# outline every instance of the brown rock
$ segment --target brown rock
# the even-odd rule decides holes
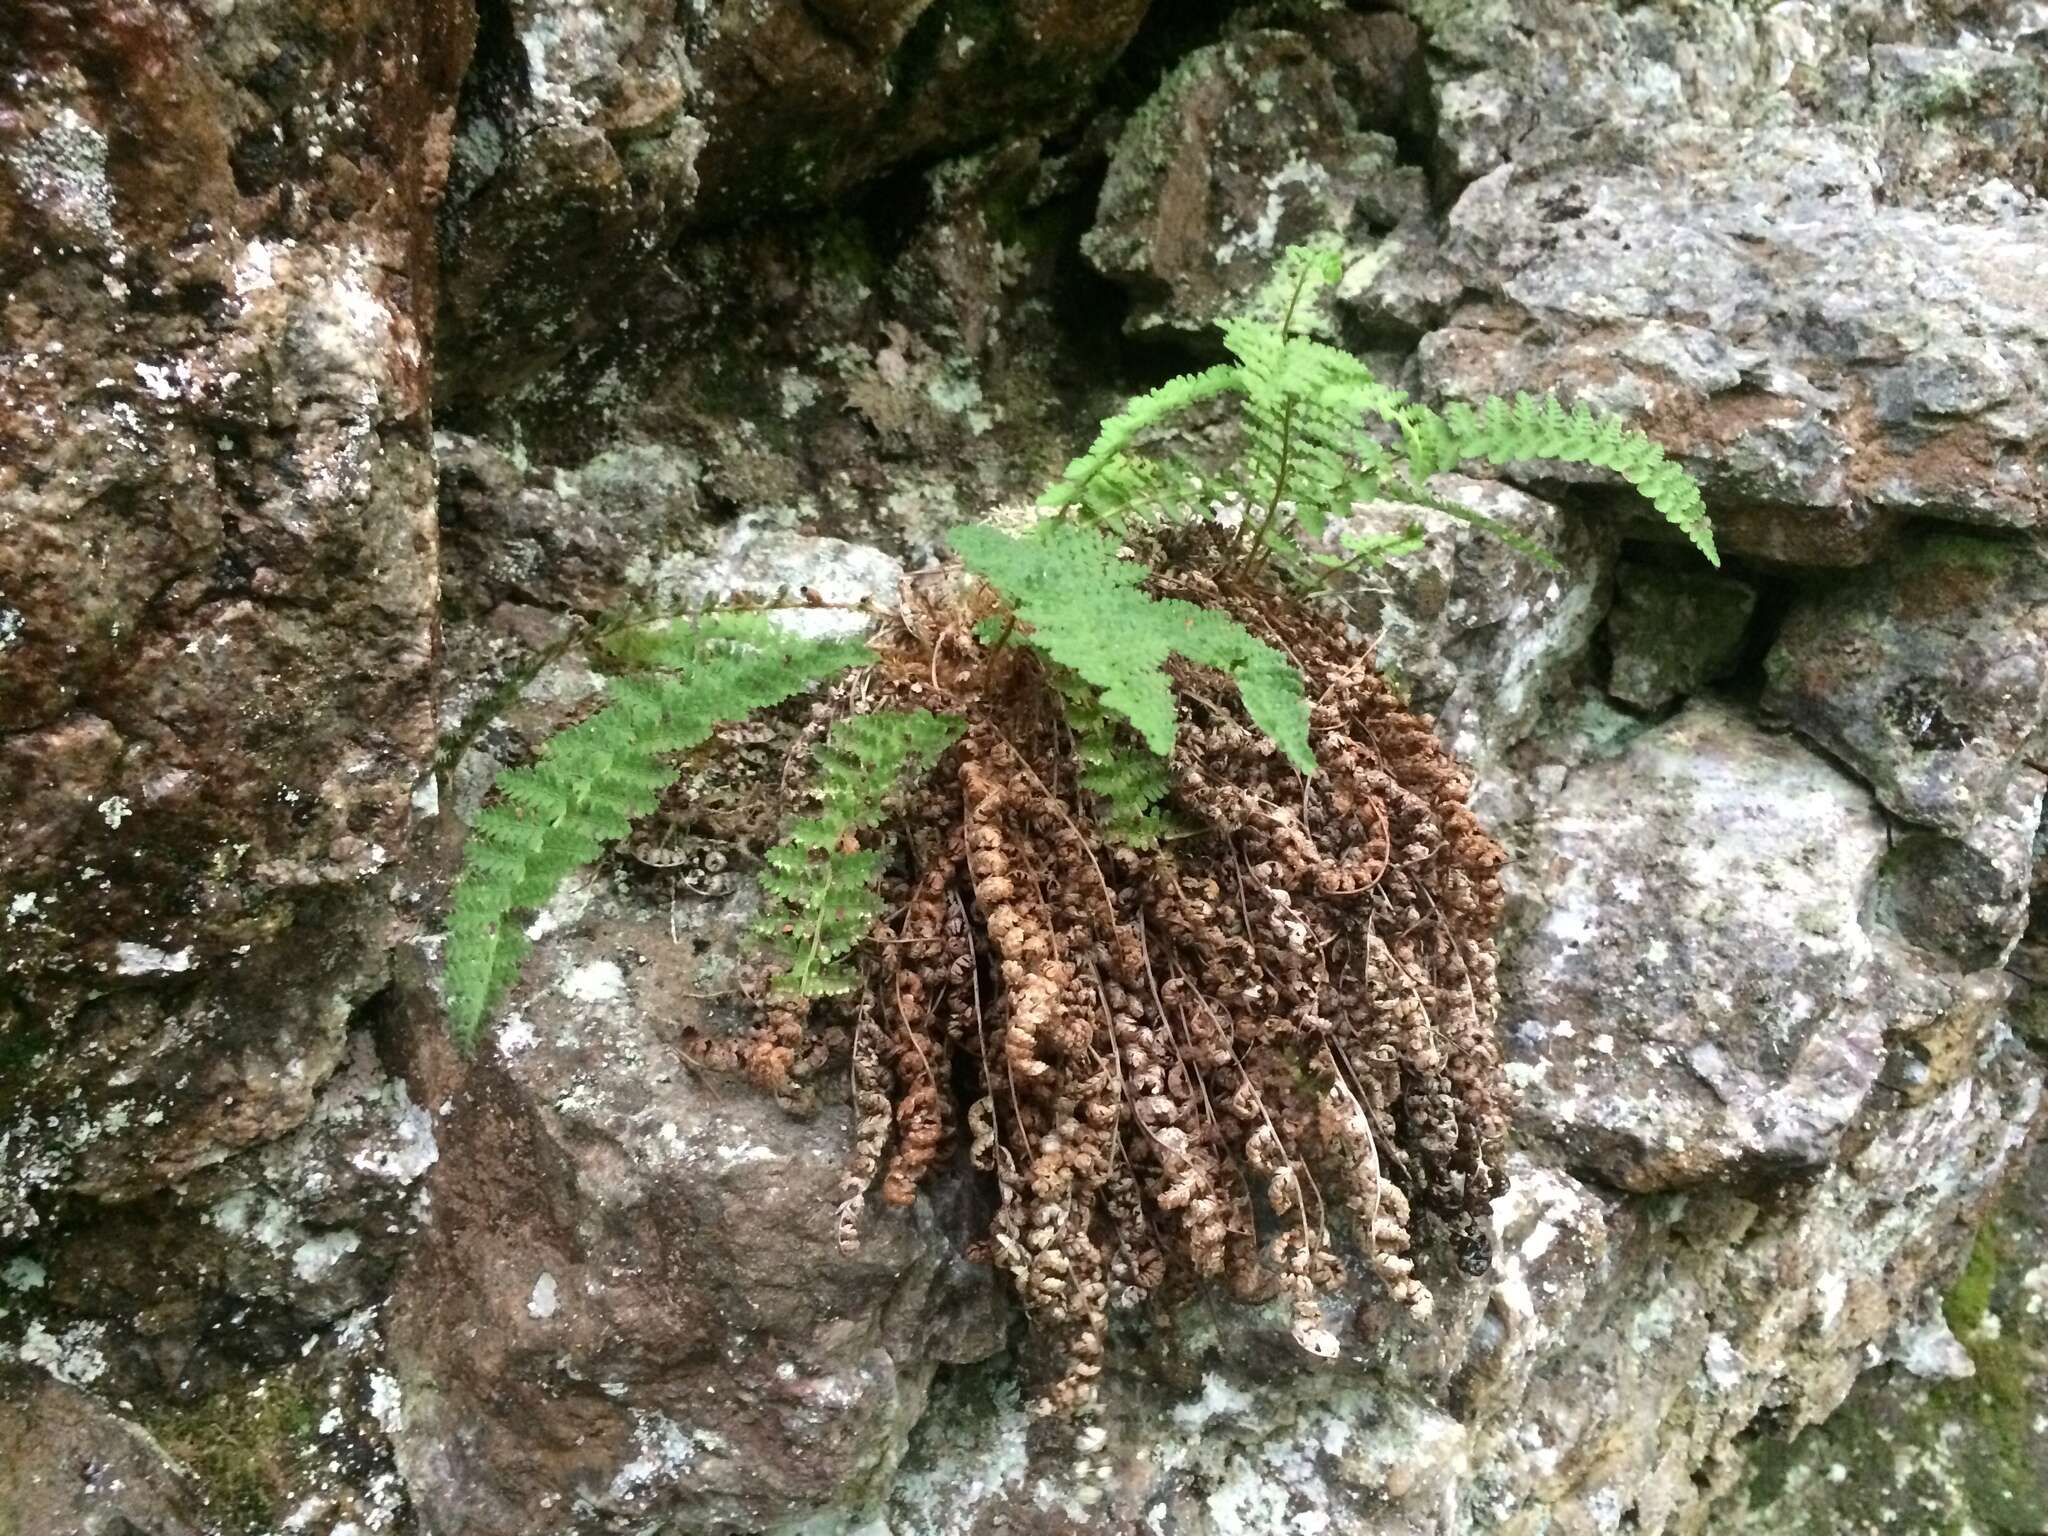
[[[0,507],[0,723],[0,900],[8,911],[6,975],[48,1046],[19,1078],[0,1155],[0,1236],[33,1223],[27,1197],[48,1186],[132,1195],[299,1121],[340,1054],[343,1021],[382,973],[382,871],[405,851],[411,790],[431,752],[434,509],[425,387],[432,280],[430,222],[469,22],[464,4],[302,3],[261,9],[84,1],[13,6],[0,23],[0,178],[9,212],[0,228]]]
[[[0,1489],[0,1531],[23,1536],[199,1536],[207,1529],[198,1512],[198,1501],[184,1475],[144,1431],[107,1411],[84,1392],[28,1368],[0,1362]]]

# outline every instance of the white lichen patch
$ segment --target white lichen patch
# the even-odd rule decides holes
[[[559,1304],[557,1281],[552,1273],[544,1271],[536,1278],[529,1296],[526,1309],[529,1316],[540,1321],[554,1316]]]
[[[293,1272],[303,1284],[317,1284],[348,1255],[358,1250],[361,1245],[360,1235],[352,1230],[341,1229],[309,1238],[297,1245],[292,1254]]]
[[[106,1373],[107,1362],[101,1347],[107,1330],[105,1324],[84,1322],[73,1324],[58,1335],[52,1335],[41,1321],[30,1321],[15,1354],[22,1363],[42,1369],[55,1378],[76,1386],[89,1386]]]
[[[561,994],[573,1002],[589,1004],[603,1004],[621,1001],[626,995],[625,977],[620,967],[615,961],[600,959],[579,964],[565,974],[557,986]]]
[[[109,140],[101,130],[68,105],[60,107],[7,156],[5,167],[24,199],[39,210],[71,243],[115,250],[120,246],[113,218],[115,202],[107,172]]]
[[[189,946],[176,951],[167,951],[148,944],[121,940],[116,946],[116,973],[125,976],[182,973],[191,969],[193,964],[193,952]]]

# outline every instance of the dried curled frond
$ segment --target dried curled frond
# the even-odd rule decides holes
[[[1173,666],[1172,756],[1145,759],[1142,790],[1105,789],[1101,703],[1032,648],[994,644],[961,658],[967,624],[925,614],[918,630],[884,638],[866,703],[939,705],[966,722],[958,743],[909,794],[903,835],[871,840],[884,919],[858,957],[851,1072],[857,1134],[839,1217],[842,1240],[856,1241],[864,1196],[880,1171],[883,1202],[903,1205],[943,1167],[981,1170],[995,1185],[986,1252],[1057,1356],[1033,1409],[1088,1422],[1095,1406],[1112,1307],[1207,1285],[1284,1306],[1294,1340],[1316,1359],[1341,1352],[1329,1302],[1353,1257],[1413,1319],[1427,1319],[1435,1301],[1417,1266],[1422,1245],[1445,1240],[1468,1270],[1490,1263],[1490,1201],[1502,1190],[1507,1109],[1500,1076],[1494,946],[1503,855],[1467,809],[1464,773],[1334,625],[1267,591],[1218,583],[1211,536],[1193,531],[1154,564],[1156,598],[1223,614],[1318,683],[1304,723],[1318,772],[1306,778],[1254,718],[1242,694],[1183,655]],[[792,1002],[780,999],[752,1049],[792,1061]]]

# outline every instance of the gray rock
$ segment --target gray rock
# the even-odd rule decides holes
[[[1353,623],[1376,640],[1377,658],[1415,707],[1433,717],[1444,740],[1463,759],[1484,771],[1533,728],[1545,705],[1571,677],[1597,628],[1613,556],[1613,541],[1587,523],[1511,486],[1444,475],[1435,484],[1439,493],[1475,509],[1552,554],[1557,568],[1547,568],[1485,531],[1441,513],[1397,503],[1362,504],[1332,530],[1333,540],[1347,528],[1366,534],[1396,533],[1418,523],[1429,537],[1424,550],[1358,576],[1347,589]]]
[[[668,1524],[712,1536],[759,1532],[832,1508],[886,1482],[939,1364],[987,1355],[1002,1339],[991,1270],[962,1262],[924,1204],[914,1213],[871,1213],[858,1255],[841,1255],[832,1232],[837,1180],[852,1128],[843,1106],[801,1121],[737,1081],[701,1078],[676,1053],[677,1031],[712,1024],[704,997],[727,987],[735,933],[752,898],[649,903],[598,884],[571,893],[541,920],[553,928],[505,1018],[453,1092],[431,1190],[432,1222],[397,1290],[390,1351],[404,1412],[392,1435],[414,1501],[435,1536],[593,1536]]]
[[[1445,248],[1464,276],[1465,301],[1421,346],[1421,376],[1432,394],[1460,397],[1550,389],[1629,415],[1703,477],[1726,546],[1800,564],[1853,564],[1872,558],[1907,514],[2010,527],[2038,526],[2048,507],[2040,465],[2048,424],[2048,326],[2027,277],[2048,262],[2048,217],[2023,186],[2038,173],[2038,128],[1988,129],[1976,155],[1958,153],[1959,132],[1921,128],[1929,113],[1904,104],[1952,80],[1958,102],[2025,97],[2025,57],[1978,43],[1873,54],[1874,44],[1912,24],[1865,7],[1610,8],[1553,1],[1529,6],[1442,0],[1417,13],[1431,37],[1444,174],[1467,187],[1448,217]],[[1441,258],[1423,250],[1412,257],[1425,278]]]
[[[1720,1528],[1740,1536],[1847,1536],[1886,1524],[1906,1509],[1928,1530],[2028,1530],[2048,1528],[2048,1438],[2039,1407],[2048,1397],[2048,1228],[2048,1147],[2037,1147],[1977,1233],[1968,1265],[1946,1299],[1944,1325],[1968,1369],[1960,1379],[1928,1381],[1899,1368],[1881,1368],[1864,1377],[1838,1411],[1788,1443],[1776,1437],[1760,1456],[1739,1495],[1728,1501]]]
[[[1136,301],[1127,324],[1131,331],[1199,333],[1243,304],[1263,285],[1285,246],[1324,234],[1388,229],[1427,206],[1421,171],[1400,164],[1393,139],[1358,128],[1356,112],[1339,91],[1336,73],[1306,38],[1291,32],[1259,31],[1188,54],[1126,125],[1114,148],[1093,227],[1082,241],[1083,252],[1098,269],[1127,287]]]
[[[1619,1187],[1640,1191],[1813,1170],[1828,1163],[1875,1081],[1882,1061],[1883,981],[1860,910],[1885,845],[1883,823],[1861,788],[1793,741],[1765,735],[1724,706],[1696,702],[1667,725],[1635,739],[1618,757],[1580,769],[1537,813],[1511,877],[1518,919],[1503,969],[1511,1076],[1522,1092],[1522,1124],[1569,1160]]]
[[[145,1432],[102,1407],[89,1394],[34,1370],[0,1362],[0,1488],[0,1530],[32,1536],[200,1536],[207,1531],[194,1490],[181,1471]]]
[[[1880,914],[1911,941],[1948,955],[1967,969],[2001,966],[2011,958],[2029,923],[2036,837],[2042,823],[2045,780],[2040,772],[2025,768],[2011,778],[2001,799],[1959,835],[1917,830],[1898,836],[1887,859],[1880,891]]]
[[[1559,1536],[1599,1536],[1625,1528],[1666,1536],[1703,1531],[1713,1496],[1735,1486],[1744,1444],[1828,1417],[1899,1325],[1920,1319],[1923,1294],[1946,1285],[1964,1259],[1964,1233],[2021,1163],[2042,1103],[2040,1070],[1983,1008],[1962,1008],[1962,1069],[1909,1103],[1880,1089],[1855,1153],[1759,1202],[1711,1186],[1680,1196],[1618,1196],[1524,1157],[1514,1161],[1510,1192],[1495,1204],[1497,1267],[1421,1330],[1367,1311],[1335,1365],[1307,1372],[1267,1351],[1237,1349],[1229,1317],[1195,1306],[1155,1337],[1150,1361],[1105,1377],[1108,1483],[1077,1467],[1071,1447],[1035,1437],[1019,1409],[1016,1376],[988,1366],[950,1376],[917,1430],[879,1527],[896,1536],[1061,1536],[1076,1530],[1170,1530],[1208,1536],[1351,1530],[1382,1536],[1522,1536],[1534,1514]],[[874,1530],[853,1513],[838,1529]]]
[[[1643,709],[1659,709],[1730,674],[1739,663],[1756,599],[1755,588],[1744,582],[1687,570],[1625,562],[1616,571],[1615,602],[1607,618],[1607,636],[1613,659],[1607,690],[1621,702]]]
[[[1793,609],[1768,659],[1766,705],[1869,782],[1888,809],[1906,820],[1962,837],[1985,816],[2002,813],[2007,789],[2048,718],[2048,557],[2031,545],[1943,535],[1916,542],[1892,565],[1820,588]]]

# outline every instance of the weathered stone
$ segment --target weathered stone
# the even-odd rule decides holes
[[[1944,535],[1920,541],[1883,569],[1826,585],[1795,606],[1767,660],[1767,705],[1866,780],[1889,809],[1907,820],[1961,836],[1985,816],[2000,813],[2008,787],[2048,717],[2048,557],[2031,545]]]
[[[0,23],[1,294],[0,618],[0,902],[7,910],[5,988],[20,995],[33,1034],[12,1055],[0,1134],[0,1237],[32,1225],[35,1192],[59,1186],[120,1197],[146,1192],[299,1122],[340,1057],[347,1018],[382,976],[388,871],[406,849],[409,795],[432,751],[433,493],[425,410],[432,212],[468,37],[463,5],[289,3],[229,13],[211,5],[105,3],[11,7]]]
[[[1860,787],[1789,738],[1766,736],[1724,706],[1696,702],[1665,726],[1636,738],[1618,757],[1580,769],[1536,814],[1512,876],[1519,919],[1503,970],[1511,1076],[1522,1090],[1522,1124],[1570,1162],[1620,1187],[1640,1191],[1814,1170],[1828,1163],[1879,1073],[1886,993],[1860,907],[1885,845],[1883,824]]]
[[[1443,475],[1437,488],[1550,553],[1556,566],[1549,569],[1487,532],[1445,514],[1400,503],[1360,504],[1332,533],[1392,534],[1418,523],[1429,536],[1424,549],[1361,576],[1348,592],[1354,623],[1377,640],[1377,659],[1418,709],[1433,717],[1447,745],[1483,772],[1533,728],[1546,702],[1570,679],[1595,632],[1613,560],[1613,542],[1603,532],[1539,499],[1501,484]]]
[[[1418,14],[1438,51],[1437,114],[1447,176],[1469,184],[1449,215],[1446,248],[1465,278],[1466,301],[1422,346],[1422,378],[1432,393],[1462,397],[1550,388],[1631,416],[1704,478],[1725,546],[1784,561],[1844,565],[1872,559],[1907,514],[2002,526],[2037,526],[2048,514],[2041,450],[2048,433],[2048,327],[2028,276],[2048,262],[2048,218],[2011,184],[2034,175],[2036,131],[1990,138],[1976,157],[1930,148],[1903,182],[1890,179],[1884,145],[1909,126],[1896,76],[1955,67],[1978,82],[2025,73],[2021,59],[1970,43],[1878,63],[1869,50],[1893,23],[1873,7],[1610,8],[1551,0],[1533,7],[1443,0]]]
[[[1910,1519],[1927,1532],[2048,1530],[2048,1429],[2040,1412],[2048,1386],[2048,1144],[2035,1151],[1977,1234],[1968,1265],[1946,1299],[1946,1319],[1965,1354],[1963,1378],[1928,1382],[1899,1365],[1869,1373],[1835,1414],[1791,1440],[1767,1442],[1754,1457],[1754,1470],[1716,1527],[1739,1536],[1846,1536]]]
[[[1624,561],[1616,570],[1615,603],[1607,618],[1606,631],[1612,659],[1607,691],[1622,702],[1643,709],[1659,709],[1731,674],[1740,661],[1757,594],[1750,584],[1697,571]]]
[[[936,158],[996,135],[1062,123],[1130,41],[1147,0],[1044,0],[996,8],[964,0],[890,0],[884,4],[783,0],[690,12],[641,0],[518,0],[497,10],[484,30],[459,129],[446,241],[445,348],[461,361],[442,393],[464,403],[499,397],[618,323],[638,280],[653,277],[679,233],[839,195],[912,157]]]
[[[83,1391],[28,1368],[0,1362],[0,1488],[0,1531],[10,1536],[201,1536],[206,1529],[193,1488],[147,1433],[109,1412]]]
[[[929,1213],[872,1213],[857,1256],[838,1252],[831,1218],[851,1120],[842,1106],[803,1122],[739,1084],[699,1080],[674,1049],[677,1028],[708,1021],[703,995],[727,984],[731,939],[751,895],[711,902],[612,894],[603,882],[551,910],[552,931],[503,1024],[454,1089],[432,1188],[431,1222],[397,1291],[391,1349],[404,1415],[393,1436],[412,1497],[435,1536],[505,1536],[636,1531],[665,1522],[709,1536],[767,1531],[885,1484],[938,1364],[988,1354],[1002,1338],[991,1270],[963,1263]]]
[[[1265,281],[1286,245],[1331,232],[1386,230],[1427,206],[1421,171],[1401,164],[1393,139],[1360,129],[1329,62],[1298,33],[1267,31],[1247,34],[1189,54],[1127,124],[1113,151],[1094,226],[1081,245],[1092,264],[1130,289],[1135,302],[1127,326],[1134,332],[1200,332],[1244,303]]]
[[[1898,835],[1886,860],[1880,892],[1880,914],[1910,940],[1948,955],[1970,969],[2004,965],[2028,926],[2033,881],[2035,840],[2042,823],[2044,793],[2048,786],[2041,773],[2026,768],[2013,776],[2000,800],[1959,835],[1917,830]]]
[[[16,1298],[15,1319],[0,1323],[0,1338],[19,1342],[24,1327],[92,1329],[105,1372],[100,1388],[128,1398],[202,1395],[249,1364],[293,1360],[324,1324],[381,1301],[418,1225],[414,1196],[437,1154],[432,1118],[379,1064],[370,1037],[357,1033],[343,1068],[321,1087],[309,1119],[291,1134],[199,1172],[173,1190],[119,1206],[72,1231],[60,1231],[21,1250],[18,1259],[40,1277],[34,1291]]]
[[[1216,1308],[1190,1308],[1174,1330],[1158,1329],[1143,1371],[1111,1369],[1105,1378],[1106,1486],[1057,1439],[1030,1431],[1012,1371],[980,1366],[942,1380],[883,1513],[892,1536],[1063,1536],[1075,1530],[1178,1530],[1212,1536],[1351,1530],[1389,1536],[1603,1536],[1627,1528],[1655,1536],[1700,1536],[1713,1503],[1743,1473],[1743,1445],[1827,1417],[1865,1367],[1961,1265],[1969,1228],[2018,1164],[2042,1103],[2040,1071],[1981,1010],[1973,1014],[1963,1072],[1911,1104],[1882,1091],[1855,1150],[1808,1182],[1775,1190],[1765,1204],[1710,1187],[1678,1197],[1617,1197],[1529,1159],[1516,1160],[1510,1192],[1496,1204],[1496,1272],[1478,1286],[1442,1288],[1448,1303],[1425,1330],[1370,1310],[1337,1364],[1318,1368],[1285,1356],[1278,1342],[1243,1350],[1238,1320]]]

